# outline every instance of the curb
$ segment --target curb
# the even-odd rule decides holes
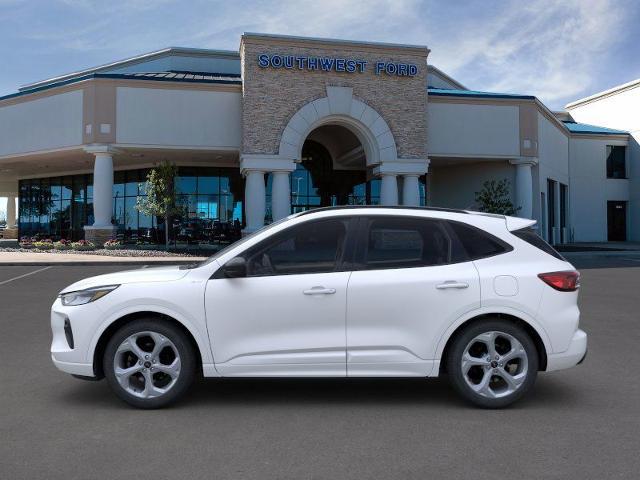
[[[115,261],[66,261],[56,262],[36,261],[14,262],[0,262],[0,267],[5,266],[108,266],[112,265],[119,266],[125,266],[129,265],[136,266],[143,265],[152,266],[156,265],[160,266],[183,265],[195,263],[198,263],[202,260],[166,260],[147,262],[141,260],[131,261],[113,260]]]

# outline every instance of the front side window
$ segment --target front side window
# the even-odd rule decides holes
[[[607,146],[607,178],[616,179],[622,179],[626,178],[626,164],[625,160],[626,154],[626,146]]]
[[[450,263],[452,247],[450,238],[441,221],[411,217],[379,217],[365,219],[364,236],[360,243],[359,250],[360,258],[359,262],[364,269],[378,269],[409,268],[440,265]]]
[[[333,272],[339,269],[342,259],[347,233],[348,218],[339,218],[307,222],[290,228],[252,248],[242,255],[247,262],[247,276],[268,276]]]

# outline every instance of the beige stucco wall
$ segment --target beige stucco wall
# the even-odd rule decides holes
[[[177,146],[236,150],[240,148],[241,101],[240,91],[218,91],[187,89],[175,89],[118,87],[116,100],[117,110],[117,144],[126,144],[164,146]]]
[[[513,158],[520,157],[519,109],[517,105],[497,105],[473,103],[444,102],[438,99],[430,101],[427,115],[429,128],[427,137],[430,155],[435,156],[459,155],[470,156],[477,155],[499,157],[507,156]]]
[[[83,94],[81,90],[67,92],[12,104],[0,106],[0,156],[32,152],[43,150],[62,148],[82,144],[83,98]]]
[[[277,154],[282,133],[291,117],[307,103],[327,96],[326,86],[343,86],[353,88],[353,96],[378,112],[388,124],[396,142],[398,157],[424,159],[427,155],[426,149],[427,67],[428,49],[394,47],[377,48],[364,44],[354,44],[347,42],[336,44],[306,41],[288,38],[284,41],[275,41],[271,38],[249,37],[244,36],[241,46],[241,55],[243,79],[242,152],[246,154]],[[287,69],[261,68],[258,64],[258,55],[262,53],[303,56],[321,56],[364,60],[368,62],[365,73],[349,73]],[[374,68],[376,61],[410,63],[418,65],[418,73],[413,77],[389,76],[385,74],[375,75]]]

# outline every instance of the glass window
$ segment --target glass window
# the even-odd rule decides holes
[[[341,260],[347,231],[348,218],[312,221],[290,228],[278,235],[273,239],[267,240],[267,246],[263,243],[247,252],[246,256],[249,276],[261,276],[320,273],[336,271]]]
[[[618,179],[622,179],[626,178],[626,164],[625,160],[626,154],[626,146],[607,146],[607,178]]]
[[[522,240],[552,256],[556,258],[561,260],[565,260],[564,257],[543,239],[539,236],[533,228],[529,227],[517,230],[511,232],[511,233]]]
[[[179,176],[175,178],[175,184],[176,192],[180,194],[193,194],[197,193],[197,177],[193,176]]]
[[[362,263],[365,269],[409,268],[429,266],[446,264],[450,262],[451,241],[441,221],[412,217],[386,217],[370,218],[365,231],[365,240]]]
[[[447,221],[448,224],[454,232],[469,260],[474,260],[498,255],[513,250],[511,246],[494,236],[478,228],[464,223],[452,221]]]

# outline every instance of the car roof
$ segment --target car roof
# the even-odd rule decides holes
[[[398,210],[421,211],[433,211],[464,214],[469,214],[469,212],[464,210],[440,207],[409,206],[396,206],[374,205],[343,205],[339,206],[321,207],[304,211],[298,214],[298,216],[302,216],[315,213],[333,211],[360,209],[366,210],[371,209],[373,210],[378,209],[393,209]]]

